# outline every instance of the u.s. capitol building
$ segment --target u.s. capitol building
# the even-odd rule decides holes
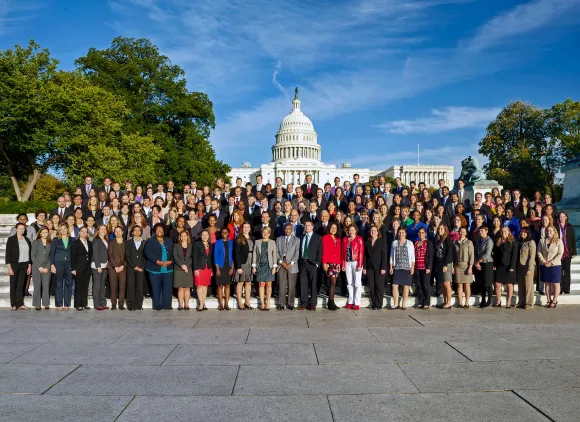
[[[401,177],[404,184],[414,181],[418,182],[423,181],[429,185],[436,186],[439,179],[444,179],[447,185],[453,184],[454,166],[406,165],[398,165],[383,171],[376,171],[365,168],[352,168],[349,163],[344,163],[338,168],[334,165],[324,164],[321,160],[322,147],[318,144],[317,134],[310,119],[301,110],[301,103],[298,97],[298,88],[292,101],[293,109],[282,121],[275,137],[276,141],[272,148],[272,162],[256,167],[251,167],[250,163],[244,162],[241,168],[232,168],[228,174],[233,182],[239,177],[244,183],[249,182],[256,184],[256,176],[262,175],[264,183],[274,184],[277,177],[281,177],[284,184],[292,183],[297,184],[303,184],[307,174],[312,174],[314,184],[322,185],[327,182],[333,184],[334,177],[339,177],[342,182],[346,180],[353,181],[353,174],[359,174],[361,183],[367,182],[373,177],[383,175],[391,177]]]

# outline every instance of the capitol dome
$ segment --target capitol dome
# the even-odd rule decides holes
[[[293,109],[282,121],[275,137],[276,142],[272,149],[272,161],[278,162],[286,160],[317,161],[321,161],[321,148],[317,141],[317,135],[310,119],[301,111],[300,107],[301,103],[298,97],[298,88],[296,88],[294,100],[292,101]]]

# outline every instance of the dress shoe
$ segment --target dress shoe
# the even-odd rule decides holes
[[[109,309],[109,307],[105,305],[105,306],[102,307],[104,311],[105,310]]]
[[[111,310],[116,310],[117,308],[117,306],[116,305],[112,305],[111,308]]]
[[[123,305],[119,305],[119,310],[125,310],[126,309]]]
[[[299,305],[298,310],[302,310],[301,311],[306,309],[305,306],[300,306]]]
[[[294,310],[294,306],[288,305],[287,308],[289,310]]]
[[[95,309],[98,311],[102,311],[106,309],[103,307],[99,307]]]
[[[90,310],[91,308],[87,306],[86,307],[85,305],[84,310]]]
[[[353,305],[352,304],[348,304],[344,307],[347,309],[352,309],[353,307]]]
[[[353,308],[354,311],[358,311],[360,309],[359,305],[355,305]]]
[[[311,306],[307,309],[310,311],[316,311],[316,306]]]
[[[284,306],[278,305],[276,307],[277,310],[282,311],[284,310]]]
[[[38,306],[34,308],[38,311],[42,309],[40,308],[42,307]]]

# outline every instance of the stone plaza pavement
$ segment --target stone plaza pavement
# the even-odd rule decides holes
[[[140,312],[50,311],[20,311],[0,310],[0,421],[127,421],[160,420],[249,421],[260,420],[285,421],[425,421],[578,421],[580,417],[580,306],[569,305],[551,309],[477,309],[382,311],[288,311],[144,311]]]

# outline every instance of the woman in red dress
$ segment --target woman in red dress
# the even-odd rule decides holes
[[[323,246],[322,263],[323,270],[328,281],[329,291],[329,297],[327,305],[327,309],[334,311],[338,309],[334,302],[336,283],[337,278],[340,274],[341,254],[341,240],[338,231],[338,227],[336,222],[329,223],[328,234],[324,235],[322,239]]]
[[[207,289],[211,284],[211,278],[213,274],[212,267],[213,246],[210,242],[210,236],[208,230],[203,230],[200,235],[200,239],[194,243],[193,250],[193,266],[195,286],[196,286],[198,299],[198,304],[197,311],[207,310],[205,303],[207,293]]]

